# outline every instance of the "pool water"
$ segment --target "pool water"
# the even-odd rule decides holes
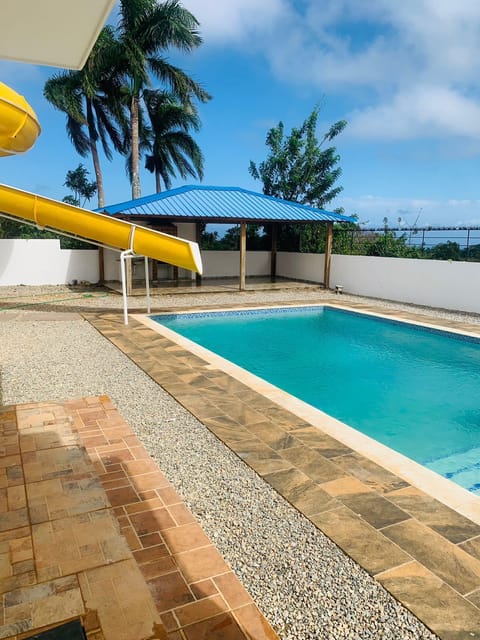
[[[154,320],[220,355],[306,402],[454,481],[473,492],[480,493],[480,341],[460,336],[325,307],[154,316]]]

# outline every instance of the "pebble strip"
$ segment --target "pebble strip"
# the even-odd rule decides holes
[[[17,285],[0,287],[0,321],[12,313],[20,314],[33,309],[40,311],[50,311],[61,307],[62,311],[78,312],[96,310],[123,309],[121,295],[105,288],[58,285],[35,286]],[[315,287],[305,288],[300,282],[298,287],[278,290],[249,290],[240,292],[231,288],[221,292],[203,293],[174,293],[175,289],[170,293],[152,294],[152,312],[177,308],[193,308],[205,306],[227,306],[237,304],[278,304],[291,302],[320,303],[326,298],[332,298],[332,292]],[[393,310],[405,310],[444,319],[480,324],[480,314],[472,314],[465,312],[447,310],[364,297],[344,293],[333,298],[347,305],[349,301],[371,303]],[[146,298],[141,296],[129,297],[128,303],[129,313],[146,313]]]
[[[34,311],[23,311],[19,316],[6,311],[0,323],[0,387],[2,404],[65,399],[91,395],[108,394],[143,442],[253,597],[282,639],[287,640],[429,640],[437,638],[365,572],[220,442],[199,422],[79,316],[60,321],[47,319]],[[258,302],[301,298],[298,291],[248,294]],[[215,296],[215,303],[247,302],[244,295]],[[213,303],[212,297],[188,296],[184,306]],[[36,288],[32,295],[52,295],[50,291]],[[174,306],[181,306],[180,296],[169,296]],[[162,296],[162,308],[167,304],[166,297]]]

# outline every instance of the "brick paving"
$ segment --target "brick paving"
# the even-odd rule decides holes
[[[20,640],[36,632],[76,618],[81,620],[89,640],[139,640],[143,639],[196,640],[203,638],[234,640],[273,640],[277,637],[250,597],[156,465],[107,397],[82,398],[64,403],[40,403],[0,408],[0,638]]]

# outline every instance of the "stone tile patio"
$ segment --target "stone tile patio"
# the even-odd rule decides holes
[[[138,640],[145,639],[198,640],[202,638],[273,640],[277,637],[231,570],[107,397],[103,396],[59,403],[39,403],[0,408],[0,638],[20,640],[40,631],[73,619],[80,619],[89,640]]]
[[[217,368],[202,358],[133,319],[125,326],[121,317],[114,313],[85,316],[93,325],[204,424],[233,451],[301,512],[373,576],[443,640],[453,640],[480,637],[480,525],[454,510],[399,476],[361,454]],[[478,327],[452,321],[434,320],[428,316],[424,321],[457,330],[478,333]],[[128,525],[139,535],[138,527],[146,526],[144,535],[151,535],[147,525],[130,519]],[[392,314],[411,321],[423,320],[421,316],[405,312]],[[200,582],[206,579],[199,568],[188,576]],[[358,304],[360,310],[376,312],[375,306]]]

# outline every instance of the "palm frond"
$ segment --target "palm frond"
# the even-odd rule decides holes
[[[67,115],[67,121],[66,128],[68,136],[74,147],[81,157],[86,157],[90,151],[90,146],[89,139],[84,130],[83,125],[79,124],[77,120]]]
[[[172,64],[168,63],[166,59],[158,56],[152,56],[148,58],[148,64],[153,74],[160,80],[183,102],[191,105],[192,97],[197,99],[203,103],[209,101],[212,97],[203,87],[181,69]]]

